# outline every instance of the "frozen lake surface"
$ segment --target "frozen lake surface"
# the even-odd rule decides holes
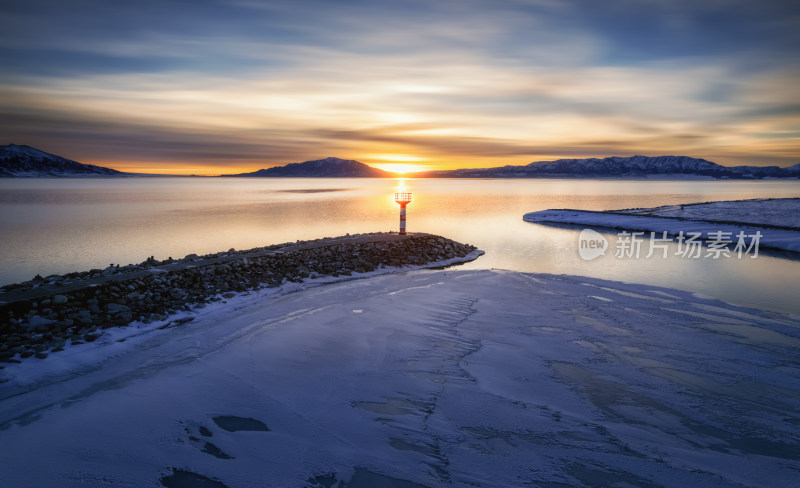
[[[738,260],[745,256],[756,260],[760,248],[794,252],[800,257],[800,207],[800,199],[753,200],[664,206],[655,208],[600,212],[595,211],[564,209],[554,209],[527,213],[522,217],[525,221],[536,223],[564,224],[612,229],[622,229],[628,232],[641,232],[637,239],[662,238],[666,235],[686,241],[693,233],[698,242],[716,242],[720,248],[727,247],[725,253],[729,258],[732,253]],[[704,249],[698,254],[714,256],[716,252]]]
[[[624,210],[627,213],[688,219],[695,219],[711,221],[730,221],[777,226],[800,228],[800,198],[781,198],[777,199],[761,199],[707,202],[699,202],[694,204],[676,205],[669,205],[653,208],[645,208]]]
[[[312,282],[279,292],[266,290],[186,313],[193,321],[165,328],[115,329],[91,344],[73,346],[44,360],[6,366],[0,388],[0,480],[13,487],[181,486],[182,480],[232,488],[258,486],[334,486],[342,480],[348,487],[641,486],[721,487],[744,486],[793,486],[800,471],[800,320],[795,317],[734,306],[674,290],[586,278],[502,271],[453,270],[412,272],[315,286]]]

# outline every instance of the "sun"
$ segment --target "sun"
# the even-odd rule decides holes
[[[400,174],[405,174],[419,172],[428,170],[428,168],[422,165],[402,163],[380,163],[378,164],[371,164],[371,166],[385,171]]]
[[[367,156],[367,159],[375,159],[387,162],[375,163],[370,163],[371,166],[382,170],[399,174],[404,174],[425,171],[430,169],[425,164],[414,164],[414,162],[425,161],[425,159],[420,157],[400,154],[375,154]]]

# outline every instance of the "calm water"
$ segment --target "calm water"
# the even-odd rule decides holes
[[[757,259],[696,259],[682,258],[618,259],[613,256],[613,234],[611,253],[588,263],[578,258],[577,230],[548,227],[522,222],[523,213],[549,208],[616,209],[714,200],[800,196],[799,182],[747,181],[528,180],[260,179],[135,178],[131,179],[0,179],[0,284],[26,280],[35,276],[140,262],[152,255],[159,259],[235,249],[246,249],[275,243],[365,232],[397,230],[398,208],[391,198],[399,188],[414,193],[408,209],[408,230],[434,233],[476,245],[487,254],[467,267],[583,275],[683,289],[740,304],[800,314],[800,261],[760,255]]]

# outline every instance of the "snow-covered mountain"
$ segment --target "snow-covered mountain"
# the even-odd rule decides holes
[[[652,157],[638,155],[630,157],[618,157],[575,159],[561,159],[554,161],[540,161],[521,166],[507,166],[491,168],[438,171],[414,175],[432,177],[492,177],[496,178],[513,177],[605,177],[658,176],[685,175],[724,178],[761,178],[766,177],[795,178],[800,177],[800,165],[784,168],[775,166],[765,167],[746,166],[730,167],[722,166],[707,160],[685,156],[664,156]]]
[[[556,173],[596,175],[616,174],[696,174],[713,176],[727,171],[727,169],[715,163],[706,160],[684,156],[668,156],[650,157],[638,155],[631,157],[618,157],[579,159],[563,159],[555,161],[541,162],[534,162],[525,166],[527,171],[533,173]]]
[[[230,175],[222,175],[232,177],[393,177],[393,174],[367,165],[354,160],[347,160],[334,157],[329,157],[324,159],[295,163],[259,170],[254,172]]]
[[[755,178],[774,177],[800,177],[800,164],[784,168],[776,166],[768,166],[764,167],[754,166],[739,166],[731,168],[730,169],[740,172],[743,176]]]
[[[0,146],[0,177],[70,177],[101,176],[119,176],[127,174],[113,169],[80,163],[24,145],[9,144],[4,146]]]

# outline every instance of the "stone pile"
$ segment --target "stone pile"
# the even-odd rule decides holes
[[[406,236],[387,236],[382,240],[340,238],[264,248],[257,250],[222,253],[200,257],[192,255],[177,261],[170,259],[161,263],[151,258],[139,265],[122,268],[126,273],[114,268],[47,278],[50,285],[43,292],[40,278],[21,284],[4,287],[3,291],[14,291],[18,299],[11,303],[0,303],[0,362],[15,362],[31,356],[43,359],[49,354],[62,350],[69,340],[73,345],[96,340],[105,328],[126,325],[134,321],[148,323],[166,320],[169,314],[232,297],[236,293],[326,276],[348,276],[355,272],[362,273],[385,267],[420,265],[466,256],[476,248],[438,236],[423,234]]]

